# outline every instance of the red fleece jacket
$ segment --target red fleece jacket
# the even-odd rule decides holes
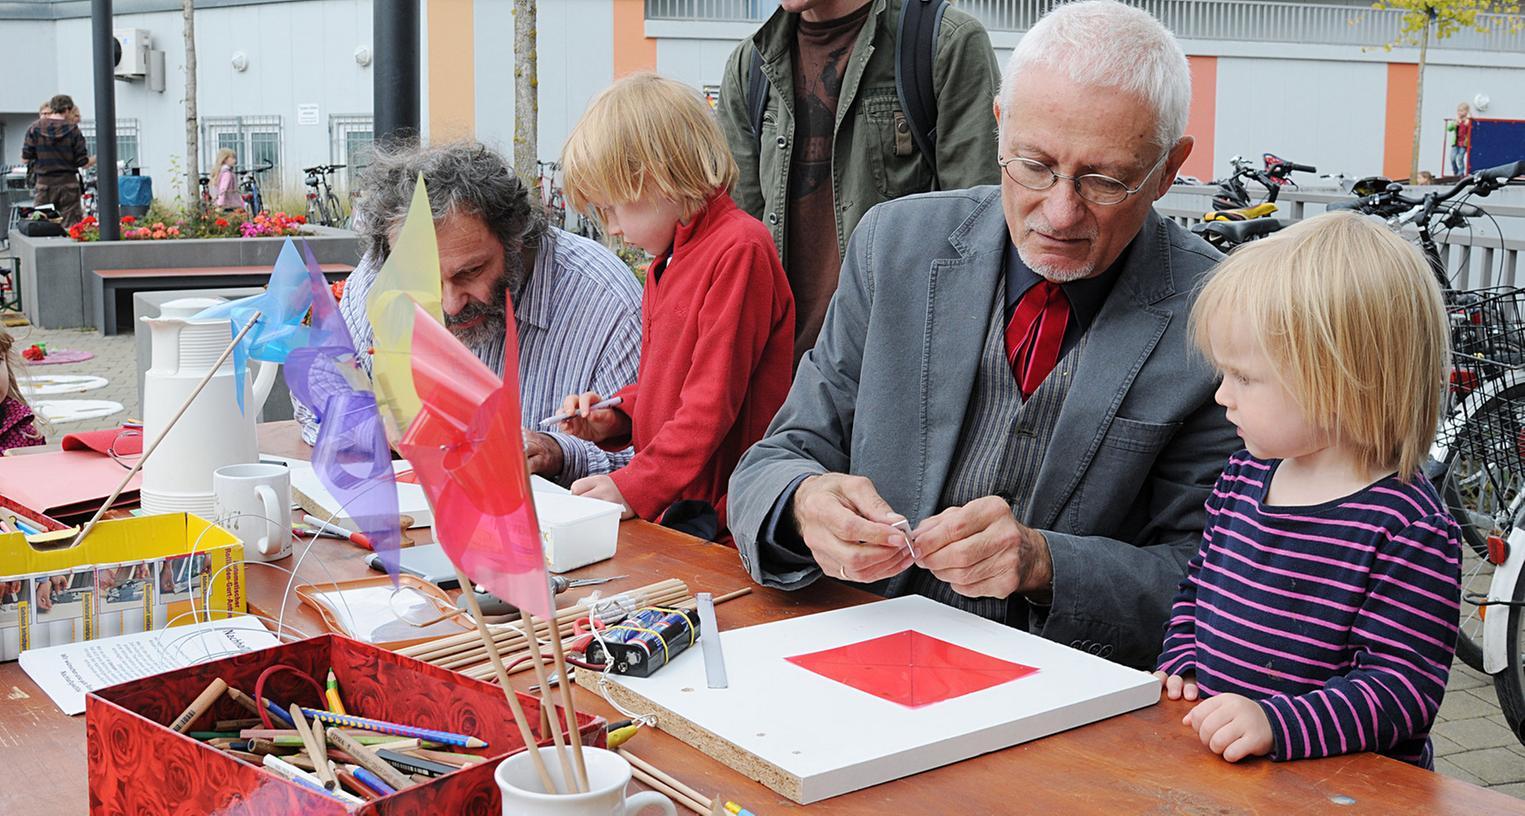
[[[629,464],[610,475],[631,509],[643,519],[656,520],[678,499],[698,499],[715,505],[724,529],[727,482],[743,452],[762,436],[790,389],[794,323],[794,301],[770,234],[762,223],[737,208],[728,193],[718,192],[688,224],[678,226],[670,259],[659,276],[648,273],[642,304],[642,345],[637,381],[617,393],[624,399],[621,409],[631,417],[635,454]],[[605,445],[617,450],[630,442],[610,439]]]

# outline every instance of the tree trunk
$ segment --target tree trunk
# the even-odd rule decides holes
[[[182,0],[185,60],[185,89],[186,183],[187,207],[193,211],[200,207],[199,192],[199,134],[197,104],[197,69],[194,27],[194,0]]]
[[[1421,44],[1419,60],[1416,75],[1416,108],[1409,180],[1411,184],[1417,179],[1420,157],[1422,131],[1423,127],[1423,92],[1424,74],[1427,62],[1427,53],[1430,30],[1433,24],[1434,14],[1432,10],[1425,23]],[[1445,175],[1445,169],[1443,165],[1436,176]]]
[[[514,0],[514,77],[515,127],[513,145],[513,163],[516,174],[528,184],[536,178],[538,154],[538,82],[536,40],[536,12],[537,0]]]

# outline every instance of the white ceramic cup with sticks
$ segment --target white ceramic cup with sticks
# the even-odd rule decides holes
[[[585,747],[583,751],[590,791],[583,793],[546,792],[527,751],[522,751],[502,761],[495,770],[495,779],[501,791],[504,816],[634,816],[647,808],[655,808],[667,816],[676,816],[675,804],[666,796],[654,791],[643,791],[627,796],[626,790],[632,778],[631,766],[625,759],[611,751]],[[547,746],[538,749],[553,778],[559,780],[563,778],[555,746]]]
[[[292,548],[291,514],[291,486],[289,468],[283,464],[252,463],[223,466],[214,471],[213,488],[217,519],[220,524],[233,533],[244,543],[244,558],[251,560],[274,561],[290,555]]]

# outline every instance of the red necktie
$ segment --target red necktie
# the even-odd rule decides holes
[[[1045,379],[1057,363],[1069,315],[1069,304],[1060,286],[1047,280],[1040,280],[1023,294],[1005,331],[1005,340],[1007,357],[1025,402]]]

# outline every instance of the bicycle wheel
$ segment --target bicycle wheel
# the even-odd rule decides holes
[[[1490,607],[1493,614],[1508,614],[1506,653],[1508,662],[1505,669],[1494,676],[1495,691],[1506,720],[1518,740],[1525,744],[1525,661],[1525,620],[1525,579],[1515,585],[1511,605]]]
[[[1461,528],[1463,540],[1461,574],[1463,599],[1459,623],[1457,654],[1466,665],[1482,672],[1482,609],[1464,599],[1486,595],[1495,568],[1488,560],[1488,538],[1507,537],[1517,504],[1525,493],[1525,468],[1522,464],[1521,446],[1525,444],[1525,382],[1516,382],[1471,407],[1463,423],[1442,429],[1443,442],[1451,448],[1443,483],[1438,486],[1449,510]]]
[[[323,199],[326,211],[322,223],[325,226],[337,226],[339,222],[343,217],[339,200],[331,191],[324,195]]]

